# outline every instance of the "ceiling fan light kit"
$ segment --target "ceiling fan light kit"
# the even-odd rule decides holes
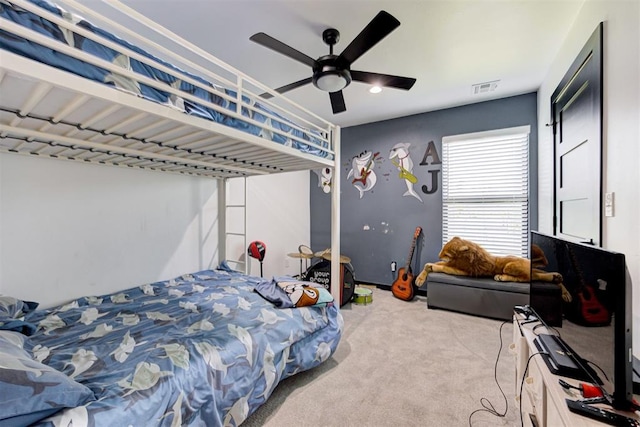
[[[333,54],[333,46],[339,41],[340,35],[338,30],[331,28],[324,30],[322,36],[324,42],[330,47],[330,51],[329,55],[320,57],[315,63],[313,67],[312,83],[319,89],[331,93],[338,92],[350,84],[352,79],[348,68],[349,65],[339,60],[339,57]]]
[[[314,74],[313,79],[313,84],[318,88],[326,92],[337,92],[348,86],[351,81],[351,77],[348,70],[343,70],[336,69],[323,71]]]
[[[301,80],[275,89],[279,94],[302,86],[311,83],[319,89],[329,93],[332,109],[334,114],[346,111],[342,89],[346,88],[353,80],[378,86],[385,86],[409,91],[417,79],[404,77],[360,71],[351,70],[351,64],[399,26],[400,22],[386,11],[380,11],[372,20],[344,50],[340,55],[334,55],[333,46],[339,41],[340,35],[338,30],[331,28],[324,30],[322,36],[323,40],[330,48],[330,53],[315,60],[307,55],[283,43],[264,33],[258,33],[251,36],[250,40],[307,65],[311,67],[313,72],[312,77]],[[265,93],[261,97],[270,98],[271,94]]]

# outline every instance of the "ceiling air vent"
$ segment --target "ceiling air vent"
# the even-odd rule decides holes
[[[495,91],[497,87],[499,80],[494,80],[496,81],[485,82],[472,85],[472,93],[473,95],[477,95],[481,94]]]

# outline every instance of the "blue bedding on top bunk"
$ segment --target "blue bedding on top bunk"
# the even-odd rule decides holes
[[[158,81],[232,111],[236,109],[235,103],[215,94],[215,92],[222,92],[233,97],[238,96],[235,91],[214,85],[202,78],[182,70],[99,28],[85,20],[43,0],[28,0],[31,2],[71,22],[75,22],[77,26],[100,35],[111,41],[127,48],[173,70],[178,74],[186,76],[212,88],[210,92],[113,50],[92,40],[72,32],[17,6],[12,5],[10,1],[0,0],[0,16],[30,29],[117,65]],[[305,153],[327,158],[333,157],[325,151],[274,132],[266,130],[245,121],[234,118],[207,107],[95,66],[4,31],[0,29],[0,47],[12,52],[92,80],[104,83],[135,94],[149,100],[168,105],[183,111],[188,114],[207,119],[288,146]],[[327,148],[327,143],[306,133],[292,127],[286,118],[274,120],[259,111],[282,117],[259,103],[255,103],[255,110],[242,107],[242,115],[262,123],[271,124],[275,129]],[[249,102],[249,97],[243,97],[243,102]]]
[[[37,331],[28,338],[25,349],[30,350],[36,360],[68,376],[94,393],[96,399],[75,408],[65,409],[42,421],[42,425],[71,425],[108,426],[146,425],[163,426],[238,425],[267,400],[278,383],[285,378],[323,363],[333,354],[341,337],[343,321],[337,304],[296,308],[277,308],[253,290],[263,279],[227,270],[207,270],[107,295],[81,298],[59,307],[31,312],[24,320],[37,326]]]

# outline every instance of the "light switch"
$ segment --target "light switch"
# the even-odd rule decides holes
[[[612,192],[607,192],[609,193],[605,193],[604,208],[605,206],[605,216],[608,217],[613,217],[614,215],[613,211],[614,205],[614,193]]]

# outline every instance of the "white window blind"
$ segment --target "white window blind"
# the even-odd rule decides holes
[[[528,196],[529,166],[528,162],[529,126],[447,137],[443,138],[442,146],[443,176],[443,244],[455,236],[476,242],[494,255],[514,255],[528,257]]]

